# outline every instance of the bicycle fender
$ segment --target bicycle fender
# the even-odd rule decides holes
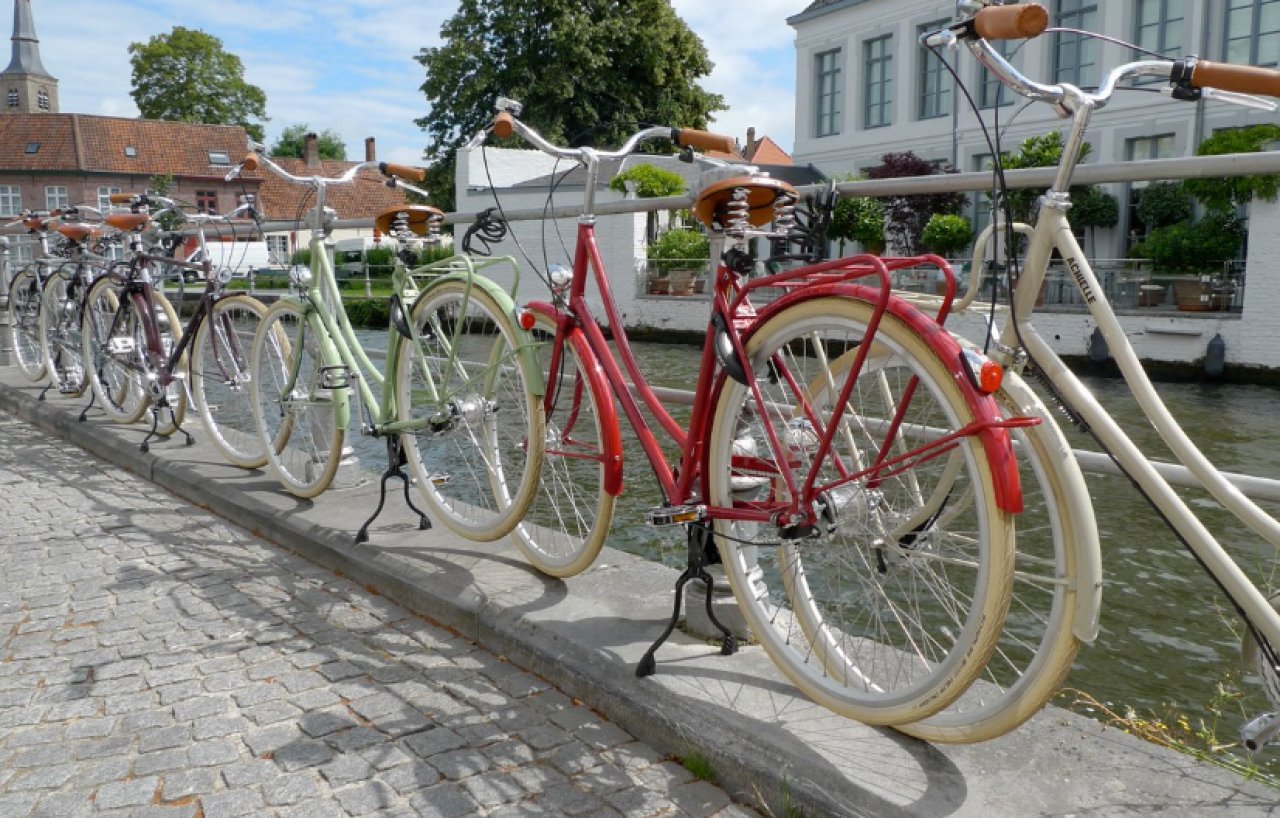
[[[591,364],[584,372],[587,380],[587,387],[593,393],[601,424],[601,444],[604,454],[604,468],[603,489],[610,495],[616,497],[621,494],[623,486],[623,453],[620,428],[615,401],[604,372],[580,328],[573,326],[567,330],[566,343],[572,344],[580,362]],[[561,317],[559,312],[553,305],[543,302],[530,302],[525,307],[531,311],[557,321]]]
[[[1010,436],[999,424],[1005,421],[995,400],[978,392],[960,367],[961,348],[952,335],[931,317],[895,295],[889,295],[885,311],[918,333],[927,344],[937,352],[964,397],[980,427],[976,432],[985,452],[991,472],[997,507],[1009,514],[1022,513],[1023,505],[1018,468]],[[850,298],[874,304],[884,296],[880,289],[849,282],[818,282],[790,292],[760,309],[754,326],[761,326],[775,314],[805,300],[826,297]]]
[[[510,326],[517,340],[520,365],[531,393],[538,397],[544,397],[544,387],[536,354],[535,345],[529,333],[520,327],[514,317],[516,308],[515,303],[511,296],[495,282],[483,276],[474,275],[469,271],[459,271],[446,274],[434,279],[424,287],[413,307],[427,295],[435,285],[448,281],[460,281],[482,290],[497,304],[499,308],[510,320]]]

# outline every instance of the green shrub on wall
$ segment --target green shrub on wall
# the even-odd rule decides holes
[[[929,219],[922,232],[922,242],[926,247],[943,256],[951,256],[968,248],[973,240],[973,230],[968,220],[962,216],[951,214],[935,214]]]
[[[665,276],[672,270],[689,268],[689,261],[705,261],[709,255],[709,240],[704,233],[692,230],[669,230],[647,249],[647,257],[651,263],[651,270],[659,276]]]

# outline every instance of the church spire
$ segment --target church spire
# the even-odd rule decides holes
[[[26,74],[49,77],[40,60],[38,38],[36,34],[30,0],[15,0],[14,31],[12,38],[12,59],[4,74]]]
[[[14,31],[12,38],[12,56],[9,66],[0,75],[0,113],[58,113],[58,81],[47,72],[40,59],[38,38],[35,29],[31,0],[15,0]]]

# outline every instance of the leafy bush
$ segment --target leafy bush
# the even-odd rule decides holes
[[[1224,262],[1234,259],[1247,233],[1240,220],[1231,213],[1212,212],[1198,222],[1186,221],[1158,228],[1131,250],[1136,256],[1152,260],[1158,272],[1179,273],[1208,273],[1221,271]]]
[[[1273,202],[1280,192],[1280,174],[1267,174],[1213,178],[1188,179],[1183,183],[1187,191],[1211,210],[1226,211],[1248,203],[1255,197]],[[1197,149],[1197,155],[1203,156],[1255,152],[1261,151],[1267,144],[1280,139],[1280,125],[1267,124],[1220,131],[1202,142]]]
[[[688,268],[690,260],[706,260],[709,255],[709,240],[704,233],[692,230],[669,230],[647,249],[647,258],[654,263],[653,270],[660,276],[665,276],[672,270]]]
[[[685,180],[677,173],[651,165],[642,163],[633,166],[612,178],[609,188],[618,192],[626,192],[625,182],[634,181],[637,186],[636,195],[640,198],[652,198],[681,195],[685,190]]]
[[[1194,201],[1181,182],[1155,182],[1134,192],[1137,196],[1136,212],[1143,224],[1151,230],[1190,220],[1194,214]]]
[[[311,257],[311,253],[309,248],[303,248],[294,252],[290,259],[290,266],[298,265],[310,267]]]
[[[388,246],[376,246],[366,250],[364,255],[366,266],[371,277],[386,277],[390,276],[394,267],[394,249]]]
[[[1099,187],[1091,185],[1071,189],[1072,207],[1070,213],[1072,223],[1078,227],[1091,228],[1111,228],[1119,223],[1119,208],[1116,198]]]
[[[388,301],[384,299],[354,299],[343,302],[349,319],[353,326],[361,327],[384,328],[388,325],[390,318]]]
[[[447,246],[424,246],[421,250],[418,263],[424,265],[450,258],[456,253],[452,245]]]
[[[936,213],[953,214],[963,209],[968,200],[964,193],[952,192],[888,197],[881,199],[885,217],[885,235],[892,242],[893,251],[913,255],[917,252],[923,228],[929,218]],[[937,166],[908,150],[902,153],[890,153],[882,156],[882,164],[867,171],[869,179],[885,179],[923,176],[956,172],[955,168],[948,165]]]
[[[925,246],[944,256],[952,255],[968,248],[974,237],[972,226],[966,218],[952,214],[934,214],[922,230],[922,241]]]
[[[829,238],[840,241],[841,245],[840,254],[844,254],[843,241],[858,241],[866,251],[877,254],[882,253],[884,248],[885,213],[883,205],[876,199],[860,197],[841,198],[835,205],[828,231]]]

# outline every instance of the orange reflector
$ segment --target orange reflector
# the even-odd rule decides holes
[[[978,386],[981,392],[988,395],[995,392],[1000,388],[1003,377],[1003,367],[994,361],[986,360],[981,366],[978,376]]]
[[[528,310],[518,310],[516,315],[519,326],[526,331],[531,331],[536,326],[536,317],[534,313]]]

